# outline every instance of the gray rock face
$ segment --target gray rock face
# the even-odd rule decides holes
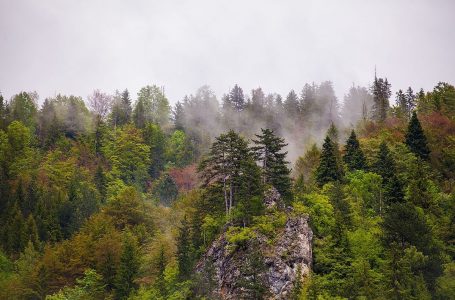
[[[288,218],[285,226],[272,244],[268,244],[266,236],[259,234],[256,239],[264,259],[265,267],[261,278],[263,278],[269,290],[267,299],[288,299],[291,293],[295,283],[299,280],[303,280],[310,270],[312,262],[312,240],[313,234],[308,224],[308,216],[293,216],[288,212]],[[242,296],[242,291],[236,283],[244,277],[242,273],[242,267],[245,263],[245,258],[248,254],[250,246],[232,251],[230,249],[224,233],[218,239],[213,242],[211,246],[196,267],[196,272],[204,272],[204,265],[211,264],[215,271],[216,288],[215,293],[220,299],[246,299]],[[299,268],[301,276],[297,279]]]

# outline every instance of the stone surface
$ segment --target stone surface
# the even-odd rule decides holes
[[[287,221],[284,228],[279,232],[275,241],[271,244],[268,243],[266,237],[259,234],[256,239],[263,255],[266,267],[263,276],[269,289],[269,299],[288,299],[295,283],[299,280],[303,280],[310,270],[312,262],[312,241],[313,233],[309,226],[307,216],[294,216],[289,210]],[[242,299],[240,295],[241,292],[236,283],[242,276],[241,272],[243,263],[248,252],[248,247],[239,249],[233,251],[229,248],[224,233],[218,239],[214,241],[204,256],[199,262],[196,268],[196,272],[203,272],[203,266],[208,263],[212,264],[215,271],[216,293],[220,299]],[[301,278],[297,278],[299,265],[301,269]]]

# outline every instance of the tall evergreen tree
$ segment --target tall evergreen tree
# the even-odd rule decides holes
[[[345,153],[343,157],[343,160],[348,168],[349,171],[360,170],[366,170],[367,166],[366,159],[363,152],[360,147],[359,141],[358,141],[354,130],[352,130],[350,136],[347,141],[345,147]]]
[[[132,114],[132,110],[131,101],[128,90],[126,88],[121,94],[117,91],[113,101],[110,119],[111,124],[115,127],[125,125],[131,121]]]
[[[382,142],[379,149],[376,160],[373,166],[373,171],[382,177],[382,185],[384,192],[383,203],[380,204],[380,212],[384,208],[386,208],[393,203],[398,203],[403,201],[404,195],[402,185],[396,174],[395,160],[394,160],[390,151],[386,143]]]
[[[271,129],[261,129],[261,134],[256,136],[258,140],[253,140],[256,146],[252,148],[255,154],[257,160],[261,162],[263,173],[263,182],[266,184],[270,184],[278,190],[283,197],[288,198],[291,192],[291,182],[289,176],[291,170],[287,167],[288,163],[286,159],[287,152],[283,152],[283,148],[287,146],[283,138],[277,137]]]
[[[177,256],[179,271],[179,276],[181,280],[186,280],[191,276],[192,268],[192,250],[190,236],[191,232],[190,231],[190,225],[185,216],[180,227],[179,226],[179,231],[177,239]]]
[[[412,114],[411,120],[408,125],[408,129],[406,135],[406,140],[405,142],[411,152],[412,152],[418,157],[427,161],[429,158],[430,151],[427,144],[427,140],[417,116],[415,110]]]
[[[329,136],[327,135],[324,141],[320,158],[320,162],[318,167],[316,171],[316,180],[320,187],[327,183],[333,181],[338,181],[342,179],[342,174],[340,171],[336,155],[336,150],[334,144],[331,140]]]
[[[4,100],[3,96],[0,92],[0,129],[5,129],[6,127],[6,104]]]
[[[237,192],[239,188],[239,184],[243,182],[243,178],[244,174],[248,173],[245,168],[252,165],[244,163],[253,158],[253,154],[249,148],[246,140],[232,130],[227,133],[220,135],[213,144],[207,158],[202,161],[198,167],[198,171],[201,175],[205,186],[208,186],[214,183],[221,185],[225,202],[226,214],[230,214],[233,207]]]
[[[182,102],[178,101],[175,105],[173,111],[172,110],[173,117],[174,127],[176,130],[180,130],[184,131],[184,123],[185,115],[184,104],[183,106]],[[187,99],[186,102],[188,101]]]
[[[235,111],[242,111],[245,107],[245,100],[242,88],[240,87],[236,84],[229,94],[229,102],[231,103],[232,107]]]
[[[383,79],[384,78],[377,78],[376,73],[373,84],[371,88],[374,103],[373,106],[373,119],[377,121],[382,122],[386,119],[389,108],[389,99],[391,95],[391,86],[388,82],[387,78]]]
[[[137,247],[136,242],[131,234],[127,233],[126,232],[123,244],[122,251],[120,258],[120,263],[119,268],[117,273],[116,284],[116,299],[127,299],[130,294],[136,287],[135,280],[138,274],[139,268],[139,259],[137,251]]]
[[[286,115],[290,118],[295,121],[298,117],[300,114],[300,110],[298,97],[294,90],[291,90],[288,94],[284,102],[284,108]]]

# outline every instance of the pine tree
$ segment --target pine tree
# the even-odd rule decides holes
[[[384,192],[383,203],[380,204],[380,211],[384,208],[388,207],[393,203],[402,202],[404,197],[403,189],[401,183],[396,175],[396,171],[395,162],[386,143],[382,142],[380,146],[379,151],[377,155],[376,161],[373,166],[373,171],[382,177],[382,185]]]
[[[244,162],[254,157],[248,146],[248,144],[245,140],[232,130],[227,133],[220,135],[212,145],[208,157],[203,160],[198,167],[198,171],[203,179],[203,185],[206,187],[215,183],[221,185],[225,203],[226,214],[229,215],[233,207],[239,185],[242,181],[242,177],[246,172],[244,167],[249,165]]]
[[[418,157],[427,161],[429,158],[430,151],[427,144],[427,140],[417,116],[415,110],[412,115],[411,119],[408,125],[408,129],[406,135],[406,140],[405,142],[411,152],[412,152]]]
[[[177,239],[177,257],[179,270],[179,274],[180,280],[185,280],[189,278],[191,274],[192,270],[192,250],[190,236],[191,232],[190,231],[190,225],[185,216],[180,227],[179,226],[179,231]]]
[[[349,171],[360,170],[365,170],[369,167],[367,167],[366,159],[360,147],[359,141],[358,141],[354,130],[352,129],[351,134],[346,143],[345,148],[345,153],[343,157],[343,160],[347,166]]]
[[[338,181],[342,179],[342,174],[340,171],[339,166],[337,160],[335,147],[329,136],[326,136],[322,149],[319,166],[316,171],[316,180],[320,187],[327,183],[333,181]]]
[[[282,196],[289,199],[291,192],[291,183],[289,175],[290,171],[287,165],[288,163],[285,159],[288,152],[283,152],[283,148],[287,146],[283,138],[277,137],[271,129],[261,129],[262,134],[256,135],[257,139],[252,141],[257,145],[252,148],[255,154],[257,160],[261,162],[263,173],[263,182],[266,184],[270,184],[275,187]]]
[[[4,100],[3,96],[0,92],[0,129],[5,129],[6,127],[6,104]]]
[[[174,126],[175,130],[180,130],[184,131],[184,123],[185,115],[184,106],[179,100],[175,105],[172,114],[173,114],[173,118]]]
[[[37,226],[34,218],[32,214],[29,214],[29,215],[26,222],[26,235],[28,239],[28,241],[32,243],[35,248],[38,249],[39,247],[39,240]]]
[[[236,84],[229,94],[229,101],[235,111],[242,111],[245,107],[245,101],[243,92],[242,88],[241,88]]]
[[[154,285],[158,290],[163,298],[165,298],[167,294],[166,284],[165,279],[165,274],[166,264],[167,264],[165,256],[164,248],[165,247],[161,246],[159,254],[157,264],[156,262],[157,276]]]
[[[291,90],[287,96],[284,102],[284,108],[286,115],[290,118],[295,121],[298,117],[300,114],[300,110],[298,97],[294,90]]]
[[[133,236],[129,233],[126,233],[125,236],[122,249],[122,253],[120,257],[120,263],[119,268],[117,273],[116,284],[116,295],[117,299],[127,299],[130,294],[136,287],[136,283],[134,282],[138,274],[139,266],[139,259],[137,251],[137,246]]]
[[[387,78],[385,79],[381,78],[377,78],[376,73],[373,84],[371,89],[373,96],[373,119],[379,122],[385,121],[389,108],[389,99],[391,95],[391,86],[388,82]]]
[[[96,170],[94,177],[94,182],[101,196],[101,198],[103,202],[106,200],[107,190],[107,179],[102,167],[101,164],[99,164]]]

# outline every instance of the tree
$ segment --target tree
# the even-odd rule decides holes
[[[354,130],[352,129],[351,134],[346,143],[345,148],[345,153],[343,157],[343,161],[345,162],[347,166],[349,171],[360,170],[367,170],[368,166],[367,167],[366,159],[360,147],[359,141],[358,141]]]
[[[116,130],[108,139],[103,147],[103,151],[111,166],[110,175],[115,178],[119,178],[128,184],[137,184],[141,187],[144,183],[148,176],[148,169],[150,162],[150,147],[145,144],[140,131],[131,125],[126,125],[125,127]]]
[[[185,113],[183,105],[180,101],[177,101],[172,112],[172,116],[174,124],[174,128],[177,130],[181,130],[183,131],[185,127],[184,125],[185,119]]]
[[[336,156],[336,150],[334,145],[329,136],[327,135],[324,141],[320,158],[320,162],[318,167],[316,171],[316,180],[320,187],[327,183],[333,181],[337,181],[341,180],[342,176],[338,164]]]
[[[98,116],[103,120],[107,117],[108,114],[111,107],[112,102],[112,98],[111,96],[104,93],[99,90],[95,90],[88,98],[90,107],[94,113]]]
[[[116,299],[127,299],[130,294],[137,286],[135,280],[138,274],[139,268],[139,257],[137,251],[138,251],[136,241],[134,237],[130,233],[126,233],[124,237],[123,245],[122,249],[122,253],[120,257],[120,263],[117,275],[116,282]]]
[[[21,122],[27,127],[33,130],[36,124],[37,110],[38,112],[36,101],[34,98],[32,93],[21,92],[13,97],[13,98],[9,104],[9,108],[10,114],[12,120],[16,120]]]
[[[190,238],[191,236],[190,229],[190,225],[185,216],[179,228],[179,232],[177,238],[177,255],[179,274],[180,280],[184,281],[190,277],[192,272],[193,263],[192,256],[192,247]]]
[[[138,98],[134,109],[133,116],[134,122],[138,128],[145,128],[146,123],[150,122],[159,124],[161,126],[165,126],[169,123],[170,117],[170,111],[171,113],[169,102],[164,93],[164,90],[159,88],[155,85],[151,86],[146,86],[142,88],[138,93]]]
[[[377,121],[382,122],[386,119],[389,108],[389,99],[391,95],[391,86],[388,82],[387,78],[383,79],[384,78],[377,78],[376,73],[375,76],[371,91],[373,95],[373,102],[374,100],[373,109],[373,119]]]
[[[376,160],[373,166],[373,171],[383,178],[382,185],[384,192],[384,203],[387,208],[390,204],[403,201],[404,195],[402,185],[398,178],[396,174],[395,160],[394,160],[390,151],[386,143],[382,142],[380,145]],[[382,207],[379,209],[382,210]]]
[[[353,85],[350,89],[348,94],[345,95],[342,109],[341,114],[342,120],[345,125],[349,125],[351,126],[356,125],[359,121],[366,120],[370,111],[371,111],[373,103],[373,98],[371,94],[367,88]]]
[[[245,107],[245,101],[243,91],[241,87],[240,87],[236,84],[233,89],[229,92],[229,104],[231,105],[234,110],[239,112],[243,110]]]
[[[149,156],[150,160],[150,164],[148,170],[149,175],[154,179],[159,178],[160,172],[164,169],[165,161],[165,150],[166,138],[164,133],[161,128],[158,124],[148,123],[143,130],[143,135],[144,141],[150,148],[150,154]]]
[[[115,127],[125,125],[131,121],[132,113],[131,101],[128,90],[126,89],[120,94],[117,90],[113,100],[111,112],[110,119],[111,124]]]
[[[152,191],[154,197],[162,204],[169,207],[178,196],[178,188],[176,184],[170,175],[164,172],[153,184]]]
[[[213,144],[208,155],[198,166],[198,171],[202,178],[204,186],[217,185],[221,186],[225,204],[226,215],[229,215],[233,207],[238,184],[242,182],[242,176],[245,172],[245,166],[251,167],[251,165],[243,163],[253,158],[253,155],[248,147],[248,142],[232,130],[227,133],[219,135]]]
[[[5,102],[2,94],[0,92],[0,129],[5,129],[6,127],[6,119],[7,115],[6,110],[6,102]]]
[[[287,96],[284,102],[284,108],[286,115],[294,121],[296,121],[298,117],[300,114],[300,109],[299,104],[298,97],[294,90],[291,90]]]
[[[255,146],[251,149],[254,151],[256,159],[261,163],[262,167],[263,179],[263,183],[273,185],[283,197],[288,198],[290,197],[291,189],[291,182],[289,177],[290,171],[288,167],[287,168],[288,163],[285,159],[288,152],[283,152],[283,148],[287,146],[283,138],[277,137],[271,129],[261,129],[261,134],[256,135],[257,140],[253,140]]]
[[[430,151],[427,144],[427,140],[417,116],[416,112],[414,111],[408,125],[408,129],[406,135],[406,140],[405,142],[411,152],[412,152],[418,157],[427,161],[429,158]]]

